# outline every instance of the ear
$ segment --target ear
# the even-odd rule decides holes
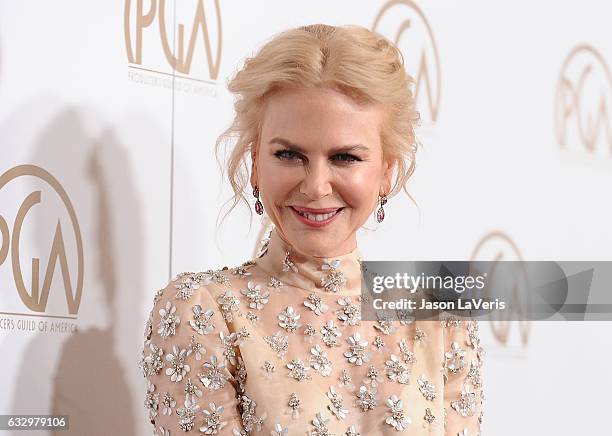
[[[379,196],[388,195],[391,189],[392,178],[394,169],[396,165],[396,160],[383,160],[383,173],[381,187],[379,192]]]

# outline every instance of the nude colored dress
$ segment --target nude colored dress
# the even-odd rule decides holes
[[[483,395],[481,373],[483,351],[479,341],[477,320],[452,318],[441,321],[362,321],[360,311],[361,269],[359,249],[331,260],[300,256],[273,230],[256,258],[237,267],[180,274],[154,297],[154,306],[146,323],[143,355],[140,364],[146,379],[145,403],[155,435],[202,434],[239,435],[433,435],[472,436],[480,434]]]

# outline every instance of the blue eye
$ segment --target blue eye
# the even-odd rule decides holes
[[[361,159],[351,154],[347,153],[343,153],[333,156],[336,157],[343,157],[336,160],[338,160],[342,162],[351,163],[356,161],[360,161]]]
[[[306,160],[301,154],[293,150],[289,149],[283,149],[275,152],[274,154],[279,160],[292,161],[298,159],[304,161]],[[349,164],[363,160],[356,156],[349,153],[340,153],[332,156],[329,160],[340,162],[343,164]]]
[[[282,160],[292,160],[297,157],[297,155],[293,150],[285,149],[284,150],[280,150],[275,152],[274,155],[278,158]]]

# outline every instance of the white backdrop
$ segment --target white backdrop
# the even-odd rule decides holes
[[[612,63],[611,5],[600,1],[387,1],[282,1],[210,0],[20,1],[0,0],[0,348],[2,354],[0,413],[71,414],[71,434],[151,434],[143,403],[145,388],[139,362],[144,325],[155,292],[177,273],[236,265],[250,257],[261,222],[256,218],[250,231],[247,210],[237,209],[216,233],[217,213],[230,194],[214,159],[214,140],[232,120],[232,99],[224,85],[242,61],[274,34],[293,26],[317,22],[364,25],[398,42],[410,73],[417,78],[418,107],[424,119],[418,135],[424,147],[417,154],[417,170],[408,187],[419,208],[403,195],[390,199],[384,224],[371,219],[359,239],[366,260],[405,260],[446,259],[607,260],[612,254],[610,191],[612,184]],[[612,390],[612,323],[606,322],[483,323],[485,393],[483,433],[499,436],[605,434],[610,431],[609,407]]]

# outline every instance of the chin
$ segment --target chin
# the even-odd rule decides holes
[[[300,251],[307,255],[319,257],[327,257],[327,253],[331,253],[337,245],[337,237],[334,233],[325,231],[315,234],[309,230],[305,232],[298,232],[294,237],[287,235],[293,240],[294,244],[293,245]]]

